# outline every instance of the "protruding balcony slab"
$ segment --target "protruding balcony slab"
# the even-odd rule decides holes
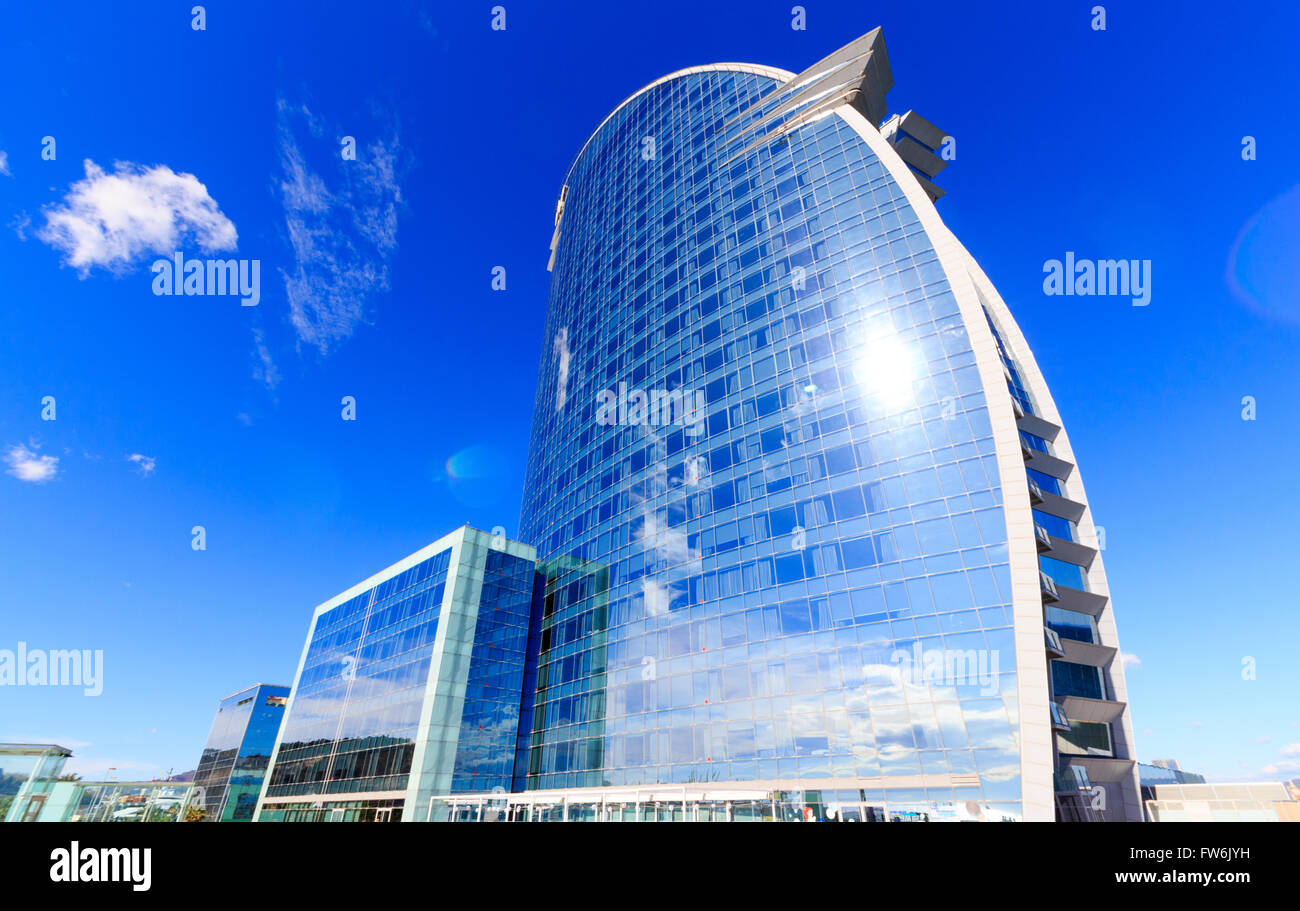
[[[1072,463],[1058,457],[1022,445],[1022,451],[1028,454],[1026,458],[1027,467],[1061,480],[1067,480],[1072,472],[1074,467]]]
[[[1134,765],[1134,760],[1089,756],[1070,756],[1070,762],[1084,767],[1090,780],[1094,783],[1101,782],[1115,782],[1126,781],[1130,778]]]
[[[1056,599],[1053,603],[1062,608],[1086,614],[1094,618],[1098,618],[1108,602],[1106,596],[1056,584],[1055,589]]]
[[[1035,505],[1039,510],[1077,523],[1083,515],[1085,508],[1083,504],[1041,489],[1041,502]]]
[[[1111,722],[1122,715],[1128,703],[1110,700],[1103,700],[1074,696],[1068,696],[1063,699],[1061,706],[1067,717],[1074,722],[1105,723]]]
[[[1065,659],[1073,663],[1101,668],[1107,667],[1114,659],[1118,651],[1114,647],[1095,644],[1067,638],[1063,638],[1061,642],[1064,647]]]
[[[1085,569],[1089,568],[1097,555],[1097,550],[1086,545],[1049,535],[1049,546],[1050,556],[1056,559],[1079,566]]]

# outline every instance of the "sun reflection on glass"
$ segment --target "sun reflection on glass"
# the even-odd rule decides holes
[[[872,338],[863,341],[854,363],[854,375],[861,391],[865,395],[876,397],[886,408],[899,408],[909,403],[913,397],[912,386],[916,371],[912,353],[905,344],[893,335]]]

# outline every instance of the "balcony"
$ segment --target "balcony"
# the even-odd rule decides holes
[[[1076,664],[1101,668],[1108,667],[1114,659],[1117,653],[1117,649],[1113,647],[1071,639],[1066,639],[1061,641],[1064,645],[1065,659]]]
[[[1067,696],[1062,700],[1061,707],[1067,717],[1075,722],[1109,723],[1121,716],[1127,707],[1127,703],[1115,701],[1075,696]]]
[[[1033,434],[1050,442],[1055,440],[1061,429],[1058,425],[1033,414],[1018,415],[1017,424],[1020,430]]]
[[[1131,778],[1135,765],[1135,761],[1131,759],[1126,759],[1092,756],[1073,756],[1071,762],[1081,765],[1092,782],[1113,782],[1126,781]]]
[[[1063,481],[1068,479],[1074,467],[1072,463],[1055,456],[1027,446],[1022,442],[1022,451],[1028,467]]]
[[[1108,601],[1107,596],[1053,583],[1052,593],[1054,597],[1051,602],[1064,609],[1075,611],[1096,618],[1100,616]]]
[[[1077,523],[1085,512],[1085,506],[1081,503],[1063,496],[1048,491],[1044,491],[1040,489],[1041,502],[1035,504],[1035,508],[1052,515]]]
[[[1092,547],[1048,534],[1046,544],[1053,558],[1082,567],[1085,570],[1090,567],[1097,554],[1097,550]],[[1044,551],[1041,545],[1040,553]],[[1041,531],[1046,532],[1036,526]]]

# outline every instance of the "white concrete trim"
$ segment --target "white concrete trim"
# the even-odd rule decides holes
[[[1103,558],[1080,470],[1070,443],[1068,430],[1061,418],[1049,388],[1032,352],[1009,309],[977,262],[966,252],[971,273],[984,294],[1010,354],[1016,362],[1040,415],[1061,428],[1052,444],[1058,456],[1074,465],[1068,482],[1061,482],[1071,499],[1083,505],[1085,510],[1075,524],[1082,541],[1098,551],[1087,571],[1087,579],[1092,593],[1106,597],[1107,601],[1096,621],[1101,644],[1120,650]],[[1127,706],[1118,719],[1118,731],[1112,726],[1112,741],[1116,758],[1133,759],[1137,757],[1131,714]],[[1120,795],[1124,821],[1142,821],[1142,812],[1138,772],[1135,764],[1131,779],[1131,787],[1126,786]],[[1108,695],[1115,701],[1127,704],[1128,699],[1121,652],[1121,660],[1113,661],[1104,673],[1111,691]]]

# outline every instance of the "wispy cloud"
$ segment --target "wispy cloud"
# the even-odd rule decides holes
[[[260,328],[254,328],[253,333],[255,354],[257,359],[254,365],[253,374],[254,379],[263,384],[268,389],[274,389],[280,381],[280,374],[273,360],[263,332]]]
[[[368,298],[389,288],[389,263],[397,249],[397,213],[402,200],[396,167],[401,148],[395,135],[358,147],[356,160],[342,160],[339,143],[327,137],[323,123],[304,106],[293,106],[279,99],[279,150],[283,173],[280,190],[289,241],[293,251],[293,265],[282,272],[293,325],[301,341],[327,353],[332,346],[349,338],[358,324],[366,319]],[[312,169],[298,141],[298,132],[304,125],[313,138],[313,145],[330,150],[322,156],[334,160],[326,174]]]
[[[152,457],[147,456],[137,453],[135,453],[127,456],[127,460],[136,464],[139,472],[142,476],[148,476],[154,472],[156,465],[156,459]]]
[[[3,150],[0,150],[0,174],[7,176],[12,176],[8,165],[7,152]]]
[[[57,473],[59,458],[54,456],[38,455],[36,451],[40,447],[35,444],[28,446],[19,444],[10,447],[5,454],[5,459],[9,466],[7,473],[23,481],[35,483],[44,483],[54,478]]]
[[[1280,761],[1267,765],[1260,770],[1262,774],[1271,776],[1295,775],[1300,773],[1300,743],[1292,743],[1282,747],[1279,751]]]
[[[1141,659],[1136,655],[1131,653],[1121,652],[1120,654],[1123,670],[1135,669],[1141,667]]]
[[[83,277],[96,266],[121,274],[147,256],[172,253],[191,238],[204,252],[235,249],[238,237],[234,224],[223,214],[205,186],[192,174],[174,172],[164,164],[147,168],[127,162],[117,162],[111,175],[87,158],[84,179],[73,183],[62,203],[44,208],[46,223],[36,234],[42,241],[63,252],[66,264],[75,267]]]

